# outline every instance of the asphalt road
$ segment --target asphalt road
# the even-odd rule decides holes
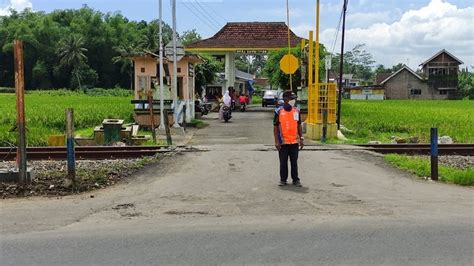
[[[89,194],[53,199],[41,198],[17,200],[2,200],[0,207],[0,265],[188,265],[231,264],[306,265],[310,264],[345,265],[473,265],[474,194],[472,188],[468,188],[419,180],[386,164],[381,157],[361,151],[305,151],[300,153],[300,173],[304,188],[278,187],[277,155],[270,147],[261,144],[272,144],[271,112],[237,112],[227,125],[209,117],[210,126],[196,132],[191,144],[210,151],[175,155],[143,170],[127,183]]]

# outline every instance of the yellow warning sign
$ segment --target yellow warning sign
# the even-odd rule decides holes
[[[280,69],[286,74],[294,74],[299,67],[298,59],[293,55],[291,54],[286,54],[280,61]]]

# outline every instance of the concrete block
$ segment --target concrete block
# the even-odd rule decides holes
[[[185,132],[183,127],[176,128],[172,127],[170,129],[172,135],[185,135]]]
[[[322,136],[322,132],[323,126],[322,124],[315,124],[307,123],[306,126],[306,132],[305,137],[309,139],[316,140],[320,140]],[[337,124],[328,124],[327,127],[327,137],[328,139],[337,137]]]
[[[19,181],[19,175],[18,170],[14,169],[0,169],[0,182],[13,182],[18,183]],[[30,183],[34,178],[34,173],[31,168],[27,168],[27,183]]]

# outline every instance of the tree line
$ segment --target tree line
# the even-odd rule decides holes
[[[40,12],[34,12],[28,9],[21,12],[12,11],[10,16],[0,16],[0,87],[14,87],[13,50],[13,39],[19,39],[24,41],[25,81],[27,89],[38,88],[59,88],[98,87],[108,88],[115,87],[130,87],[132,79],[132,62],[126,57],[135,51],[143,49],[154,51],[158,50],[158,31],[159,21],[131,21],[119,13],[103,13],[85,6],[79,9],[56,10],[50,13]],[[163,23],[163,39],[165,44],[171,40],[172,31],[169,25]]]
[[[29,9],[19,12],[12,10],[9,16],[0,16],[0,87],[14,87],[13,39],[23,40],[25,57],[25,81],[27,89],[60,88],[85,88],[96,87],[109,88],[114,87],[131,88],[133,79],[133,67],[129,55],[142,50],[157,51],[159,47],[158,37],[159,21],[131,21],[118,12],[114,13],[102,13],[85,5],[79,9],[56,10],[50,13],[34,12]],[[279,59],[288,52],[284,49],[265,55],[241,55],[236,57],[236,68],[254,74],[258,77],[267,77],[275,87],[287,88],[289,83],[288,77],[279,70]],[[392,73],[404,66],[401,63],[389,68],[382,65],[376,65],[371,54],[365,50],[364,44],[360,44],[344,53],[344,73],[354,74],[354,77],[362,80],[362,85],[371,84],[378,73]],[[196,84],[197,90],[214,79],[217,72],[222,72],[224,68],[222,60],[208,55],[202,55],[205,60],[196,66]],[[464,69],[460,74],[460,88],[463,96],[473,95],[473,74]],[[185,46],[202,38],[195,29],[182,32],[180,39]],[[320,44],[320,77],[324,77],[325,67],[324,58],[330,53]],[[171,40],[172,30],[168,24],[163,23],[163,40],[164,46]],[[332,58],[331,70],[338,74],[340,54],[334,54]],[[293,77],[293,84],[300,84],[300,74],[296,73]],[[291,52],[299,57],[300,48],[294,48]]]

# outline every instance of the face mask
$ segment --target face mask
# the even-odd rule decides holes
[[[289,104],[294,107],[296,103],[296,100],[291,100],[290,99]]]

